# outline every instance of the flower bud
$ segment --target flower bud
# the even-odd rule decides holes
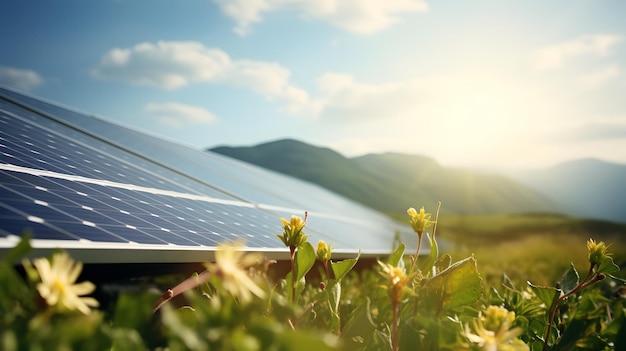
[[[421,235],[425,229],[434,224],[435,222],[430,220],[432,214],[428,213],[425,213],[423,206],[418,213],[414,208],[408,208],[407,213],[411,218],[409,222],[415,232]]]
[[[277,234],[277,237],[288,247],[298,247],[302,245],[306,240],[308,236],[304,234],[303,230],[306,223],[306,212],[304,221],[300,216],[292,216],[289,222],[283,218],[280,219],[282,223],[283,227],[283,234]]]
[[[320,240],[318,243],[316,253],[316,257],[319,261],[323,262],[327,262],[330,261],[331,257],[331,249],[332,251],[331,245],[327,245],[324,241]]]
[[[607,254],[607,248],[605,243],[603,242],[596,243],[593,239],[589,239],[587,243],[588,253],[588,259],[592,265],[599,265]]]

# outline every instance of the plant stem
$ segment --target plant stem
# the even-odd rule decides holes
[[[411,269],[410,271],[411,273],[415,271],[416,266],[419,255],[420,250],[421,246],[422,238],[422,232],[418,232],[418,243],[415,256],[414,257],[412,261]]]
[[[394,351],[398,351],[399,347],[399,318],[400,302],[392,301],[393,318],[392,333],[391,338],[392,346],[392,350]]]
[[[552,304],[549,316],[548,325],[545,336],[544,340],[543,351],[546,351],[548,347],[548,340],[551,333],[551,329],[554,322],[554,318],[558,307],[561,302],[582,289],[594,283],[599,280],[600,275],[593,276],[593,271],[594,265],[591,265],[590,269],[585,277],[575,288],[559,297],[556,301]]]
[[[295,304],[296,298],[296,286],[297,282],[296,282],[295,261],[295,255],[296,247],[294,246],[289,246],[290,251],[291,271],[292,282],[291,287],[292,295],[291,293],[292,300]]]
[[[329,261],[324,261],[323,263],[325,271],[326,277],[326,282],[327,284],[330,279],[330,277],[329,264],[328,266]]]
[[[437,202],[436,209],[435,220],[433,226],[433,240],[435,237],[437,226],[438,220],[440,208],[441,206],[441,201]]]

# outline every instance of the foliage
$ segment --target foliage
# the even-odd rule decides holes
[[[30,251],[28,236],[0,261],[0,350],[102,350],[132,350],[153,349],[186,350],[531,350],[618,350],[626,347],[626,302],[624,281],[614,275],[619,271],[604,242],[587,241],[585,274],[581,277],[575,264],[570,264],[554,287],[539,283],[518,284],[503,273],[498,284],[488,284],[480,274],[477,258],[472,254],[455,262],[449,253],[440,254],[436,236],[438,216],[431,222],[429,213],[407,211],[418,236],[432,223],[434,232],[426,234],[431,254],[424,256],[405,254],[405,244],[399,244],[388,257],[365,269],[354,270],[361,257],[332,261],[332,245],[320,241],[314,249],[305,233],[306,218],[281,219],[283,233],[278,236],[291,252],[289,271],[277,281],[270,279],[272,266],[259,255],[245,252],[236,244],[218,247],[215,262],[206,264],[207,270],[191,277],[160,296],[150,292],[120,294],[112,308],[98,310],[94,298],[82,296],[93,290],[89,282],[77,282],[81,266],[63,252],[56,252],[50,259],[22,260],[23,274],[13,265]],[[168,301],[178,294],[184,295],[185,305],[178,308]],[[313,274],[317,264],[320,274]]]

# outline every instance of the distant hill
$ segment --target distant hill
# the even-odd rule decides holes
[[[374,154],[353,158],[347,158],[330,149],[313,146],[294,140],[281,140],[248,147],[235,147],[221,146],[209,150],[314,183],[385,213],[404,213],[408,207],[426,206],[427,210],[432,211],[437,201],[442,201],[442,211],[459,214],[483,214],[558,211],[557,206],[550,200],[536,191],[502,175],[481,173],[475,171],[442,167],[434,160],[426,157],[393,153]]]
[[[567,205],[566,209],[568,214],[582,217],[603,219],[618,222],[626,223],[626,165],[610,163],[595,159],[583,159],[568,162],[542,170],[525,172],[514,175],[515,179],[540,192],[553,200]]]

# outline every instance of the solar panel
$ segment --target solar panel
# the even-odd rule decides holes
[[[281,231],[280,217],[309,213],[307,232],[313,242],[320,240],[332,242],[337,256],[355,255],[359,250],[365,255],[378,255],[390,252],[395,232],[399,231],[404,242],[415,247],[416,239],[405,226],[399,225],[381,214],[314,185],[220,155],[195,149],[134,130],[92,116],[0,87],[0,253],[13,246],[26,229],[32,233],[34,247],[43,251],[58,247],[69,249],[76,258],[88,263],[139,262],[194,262],[210,260],[218,243],[243,240],[248,250],[265,252],[270,257],[287,258],[288,251],[274,235]]]

